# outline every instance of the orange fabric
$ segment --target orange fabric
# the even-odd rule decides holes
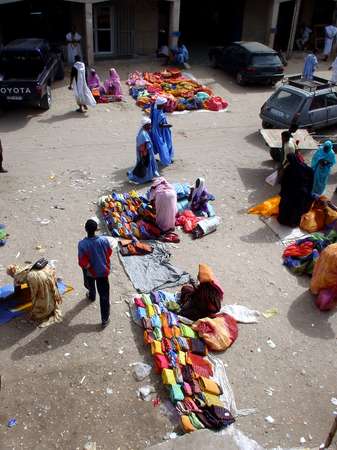
[[[250,214],[254,214],[266,217],[275,216],[279,215],[279,206],[281,198],[279,195],[273,197],[268,199],[261,203],[249,209],[248,212]]]
[[[305,214],[303,214],[301,219],[300,226],[301,229],[310,233],[314,233],[323,229],[325,225],[325,208],[323,204],[319,201],[315,201],[312,206],[310,210]]]
[[[314,267],[313,275],[311,281],[310,288],[313,294],[317,294],[323,289],[333,288],[337,286],[337,243],[330,245],[323,250],[318,259]]]
[[[199,269],[198,278],[201,284],[202,283],[213,283],[215,278],[212,270],[208,265],[204,264],[199,264]]]

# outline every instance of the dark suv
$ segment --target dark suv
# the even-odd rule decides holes
[[[260,83],[273,85],[278,81],[282,79],[284,75],[284,68],[280,59],[276,51],[258,42],[235,42],[227,47],[215,47],[210,49],[209,53],[209,57],[213,67],[218,67],[222,68],[227,72],[235,75],[237,83],[241,85],[248,83]]]

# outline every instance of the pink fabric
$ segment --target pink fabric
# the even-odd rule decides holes
[[[105,81],[104,86],[107,93],[111,95],[122,96],[122,92],[121,87],[120,78],[117,72],[114,68],[110,68],[110,78]]]
[[[155,202],[156,214],[156,223],[159,228],[164,232],[170,229],[174,229],[175,225],[175,220],[177,212],[177,197],[176,192],[172,185],[167,182],[165,178],[159,176],[153,183],[151,187],[149,199]]]
[[[90,72],[90,74],[88,78],[88,87],[91,89],[95,88],[99,88],[100,86],[100,79],[96,72]]]

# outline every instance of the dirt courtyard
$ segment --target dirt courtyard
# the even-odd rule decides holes
[[[131,364],[138,361],[149,361],[140,330],[129,320],[125,298],[130,298],[134,291],[115,254],[111,278],[111,325],[101,332],[98,304],[87,304],[77,259],[77,243],[84,235],[84,222],[97,212],[96,202],[99,196],[112,191],[124,192],[131,189],[125,174],[135,161],[135,137],[140,125],[141,111],[129,96],[124,84],[125,102],[98,106],[86,115],[76,114],[73,95],[64,81],[53,86],[53,106],[47,113],[25,108],[7,111],[0,118],[0,135],[4,149],[4,165],[9,172],[0,176],[0,223],[4,223],[10,236],[5,247],[0,248],[0,285],[11,282],[5,271],[6,265],[33,261],[43,256],[55,261],[58,275],[74,287],[74,291],[63,298],[63,323],[40,329],[21,317],[0,327],[0,449],[5,450],[20,449],[43,450],[59,449],[68,450],[82,449],[86,441],[95,441],[99,450],[141,449],[162,441],[167,432],[178,431],[177,422],[170,419],[158,377],[153,374],[150,380],[157,388],[161,403],[158,407],[137,398],[137,389],[147,383],[134,381]],[[196,241],[181,233],[181,243],[172,250],[172,262],[196,277],[199,262],[210,264],[225,290],[224,303],[237,303],[261,311],[274,307],[280,312],[270,319],[261,318],[257,324],[240,325],[238,341],[222,356],[239,408],[256,408],[256,414],[238,418],[237,427],[266,447],[297,447],[304,436],[309,447],[318,446],[325,438],[332,423],[334,407],[329,400],[337,395],[336,380],[337,362],[335,357],[337,324],[333,313],[319,313],[308,290],[308,279],[293,277],[282,265],[282,247],[275,235],[256,217],[247,215],[247,208],[278,192],[263,181],[273,168],[268,150],[258,133],[261,123],[258,115],[260,108],[273,91],[271,87],[238,87],[234,80],[201,60],[193,65],[191,72],[230,102],[230,109],[225,113],[200,112],[170,116],[176,154],[175,163],[161,172],[171,182],[194,182],[198,176],[204,176],[210,192],[215,195],[214,208],[223,221],[216,233]],[[127,60],[113,63],[125,81],[128,71],[158,69],[157,60]],[[337,174],[334,169],[329,181],[329,195],[333,195],[337,182]],[[108,64],[97,64],[97,69],[103,80],[107,74]],[[288,68],[289,73],[297,72],[302,60],[295,60]],[[9,418],[16,418],[17,425],[10,429],[7,425]],[[327,76],[327,65],[322,65],[320,75]],[[269,337],[277,346],[273,349],[266,344]],[[271,415],[276,421],[271,425],[264,420]]]

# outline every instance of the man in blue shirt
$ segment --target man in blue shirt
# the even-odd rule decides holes
[[[96,221],[89,219],[84,226],[87,233],[87,237],[81,240],[78,245],[78,262],[83,271],[84,281],[84,286],[88,289],[87,298],[93,302],[96,298],[96,285],[100,300],[100,304],[102,324],[103,329],[109,324],[110,308],[109,289],[110,259],[112,251],[108,238],[104,236],[96,236],[97,226]]]

